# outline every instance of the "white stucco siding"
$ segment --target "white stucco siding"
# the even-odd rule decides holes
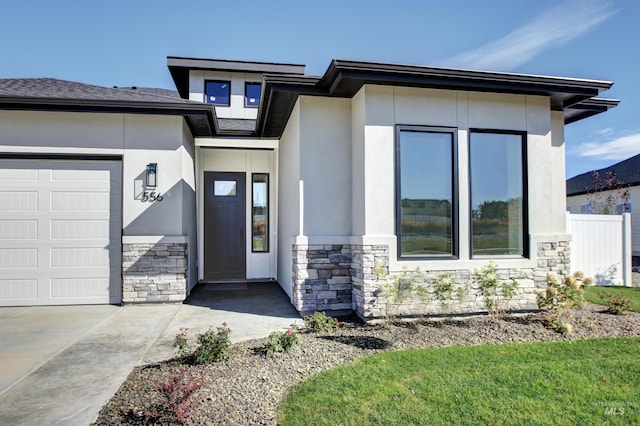
[[[359,159],[354,158],[354,162],[361,160],[364,164],[365,201],[364,212],[364,235],[394,235],[395,218],[394,199],[395,189],[394,185],[395,179],[394,154],[395,108],[393,96],[395,88],[383,86],[365,86],[364,91],[365,95],[364,140],[363,148]]]
[[[256,119],[258,108],[251,107],[246,109],[244,102],[245,88],[245,82],[262,82],[262,74],[256,73],[250,73],[217,71],[191,70],[189,81],[189,99],[194,101],[201,102],[205,102],[205,80],[214,80],[229,81],[231,85],[230,102],[230,106],[216,106],[216,114],[218,118]]]
[[[527,121],[526,96],[522,95],[489,93],[471,92],[467,92],[468,124],[468,128],[502,129],[507,130],[518,130],[522,131],[527,130]]]
[[[459,127],[457,105],[458,107],[457,93],[454,91],[397,87],[393,89],[394,103],[394,112],[395,122],[399,124],[411,124],[424,125],[429,122],[433,126]]]
[[[565,212],[565,206],[563,202],[566,200],[566,158],[564,128],[564,113],[559,111],[552,111],[550,116],[551,124],[551,143],[549,160],[552,173],[552,180],[550,184],[553,223],[553,228],[555,233],[562,234],[567,232],[565,219],[561,219]]]
[[[351,209],[352,231],[354,235],[363,235],[366,233],[365,226],[365,170],[364,157],[365,137],[364,133],[365,125],[365,97],[364,90],[360,90],[352,99],[351,111],[352,110],[351,122],[352,130],[351,157],[352,161],[351,166],[351,178],[352,196]]]
[[[124,120],[124,114],[100,114],[57,112],[23,111],[0,111],[0,149],[5,152],[37,151],[43,153],[73,153],[110,154],[121,155],[124,148],[123,132]]]
[[[300,167],[300,131],[301,125],[300,100],[299,98],[293,109],[281,138],[280,143],[277,168],[279,176],[278,181],[278,245],[277,280],[286,293],[291,297],[292,293],[292,245],[296,237],[301,234],[301,215],[300,194],[301,190]]]
[[[198,282],[197,269],[197,220],[196,189],[195,160],[195,150],[193,138],[186,122],[183,122],[182,135],[181,163],[183,180],[182,181],[183,198],[182,209],[182,226],[183,224],[182,235],[186,236],[188,244],[188,269],[187,284],[190,290]]]
[[[349,99],[314,97],[300,97],[300,176],[304,189],[304,207],[303,232],[305,236],[332,235],[351,235],[351,103]]]
[[[183,145],[183,136],[182,117],[162,117],[129,115],[125,117],[124,136],[123,204],[123,235],[183,235],[183,198],[183,191],[194,191],[189,185],[183,185],[185,172],[188,180],[193,181],[193,169],[183,170],[183,155],[191,157]],[[157,186],[154,191],[162,195],[163,200],[154,202],[142,202],[146,172],[146,166],[150,163],[157,163]]]

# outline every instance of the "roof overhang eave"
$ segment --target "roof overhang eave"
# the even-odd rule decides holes
[[[618,99],[600,98],[590,98],[565,109],[564,108],[565,124],[570,124],[581,120],[607,111],[610,109],[617,107],[620,101]]]
[[[217,132],[217,126],[214,108],[209,105],[194,103],[146,102],[107,100],[94,100],[63,98],[40,98],[18,97],[0,97],[0,110],[84,112],[95,113],[119,113],[165,115],[179,115],[185,118],[194,136],[214,136]],[[193,127],[195,117],[204,117],[208,131],[198,130]]]

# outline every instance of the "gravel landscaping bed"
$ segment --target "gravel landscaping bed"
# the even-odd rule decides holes
[[[230,360],[203,366],[188,366],[188,371],[202,375],[208,384],[199,390],[202,401],[193,408],[185,424],[228,425],[272,425],[276,423],[278,406],[288,387],[310,376],[363,356],[386,350],[395,350],[411,348],[431,348],[455,345],[469,345],[543,341],[562,341],[591,338],[640,336],[640,314],[632,312],[620,317],[605,313],[603,306],[589,304],[583,309],[575,311],[575,330],[567,336],[545,328],[540,313],[501,318],[479,317],[452,320],[399,322],[388,324],[364,325],[354,318],[345,319],[340,329],[331,333],[300,332],[300,343],[289,353],[267,356],[264,350],[265,338],[234,344]],[[162,380],[184,367],[174,360],[135,368],[113,398],[101,409],[96,425],[148,424],[144,413],[156,411],[161,398],[153,383]]]

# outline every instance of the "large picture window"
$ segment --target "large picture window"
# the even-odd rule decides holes
[[[473,257],[490,256],[527,256],[527,234],[527,202],[525,186],[526,166],[526,135],[521,132],[510,132],[479,130],[472,130],[470,134],[469,149],[471,205],[471,252]]]
[[[400,258],[421,258],[440,257],[453,258],[457,256],[457,210],[455,169],[456,159],[456,134],[454,129],[413,126],[397,126],[396,156],[397,184],[396,196],[398,251]]]

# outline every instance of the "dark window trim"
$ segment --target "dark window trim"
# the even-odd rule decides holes
[[[251,174],[251,213],[250,211],[252,229],[251,230],[252,237],[251,246],[252,253],[269,253],[271,244],[270,243],[270,224],[271,220],[270,209],[270,199],[269,195],[270,187],[270,174],[265,172],[255,172]],[[254,177],[257,175],[261,175],[266,176],[266,208],[267,212],[266,214],[267,218],[266,237],[265,241],[266,249],[261,251],[254,250],[253,245],[253,207],[254,203],[253,192]]]
[[[528,169],[527,145],[528,135],[527,131],[483,128],[469,128],[467,142],[467,150],[469,158],[468,164],[469,190],[469,255],[471,259],[486,259],[490,258],[507,259],[530,259],[530,254],[529,215],[528,198],[529,200],[528,187],[528,182],[529,178]],[[496,134],[517,135],[521,137],[522,163],[522,184],[523,200],[522,204],[523,212],[523,251],[522,255],[482,255],[478,256],[473,254],[473,233],[472,200],[473,192],[471,174],[471,137],[472,133]]]
[[[395,148],[394,150],[395,180],[394,188],[395,192],[395,228],[397,243],[397,260],[459,260],[459,211],[458,148],[458,128],[454,127],[397,124],[395,131]],[[447,133],[452,135],[452,182],[452,227],[451,231],[452,245],[452,254],[440,256],[402,256],[401,245],[402,239],[401,224],[402,226],[401,192],[400,134],[404,131],[426,133]]]
[[[259,101],[257,105],[248,105],[247,102],[247,85],[257,85],[261,87],[260,92],[260,100],[262,96],[262,83],[260,82],[249,81],[245,81],[244,92],[244,104],[245,108],[259,108]]]
[[[231,92],[231,81],[229,80],[209,79],[205,79],[204,84],[204,93],[205,103],[216,106],[225,107],[226,107],[230,106],[232,93]],[[227,83],[228,87],[229,94],[228,97],[229,102],[225,104],[221,104],[208,102],[207,90],[207,83]]]

